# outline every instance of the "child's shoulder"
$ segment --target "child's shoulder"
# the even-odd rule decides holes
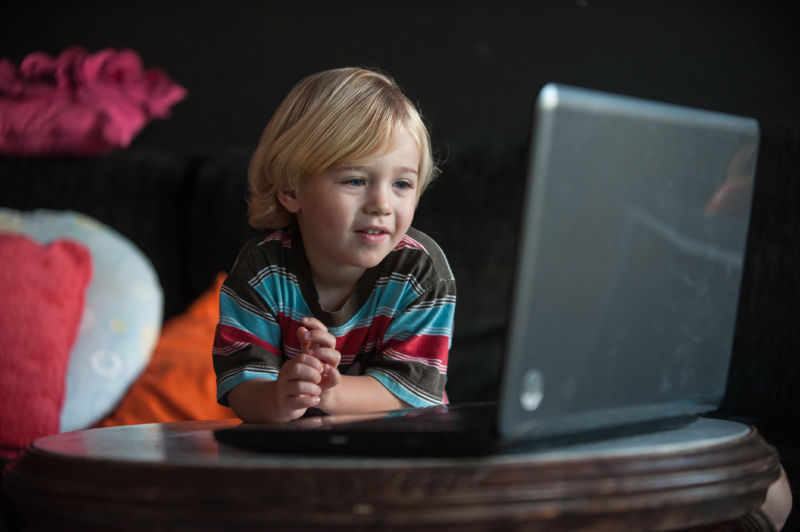
[[[444,252],[434,239],[418,229],[411,227],[389,256],[393,265],[393,269],[403,266],[401,269],[409,268],[431,270],[439,280],[452,281],[454,277]]]
[[[243,245],[236,260],[236,264],[251,264],[251,270],[253,265],[258,265],[265,266],[271,264],[280,264],[285,262],[292,249],[295,244],[293,241],[293,232],[291,228],[286,228],[260,233],[254,236]]]

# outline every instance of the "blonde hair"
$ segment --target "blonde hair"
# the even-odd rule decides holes
[[[387,145],[397,127],[404,127],[418,143],[420,158],[418,173],[418,194],[422,193],[438,173],[432,154],[429,133],[417,109],[390,77],[375,71],[358,68],[342,68],[320,72],[301,80],[289,93],[277,109],[267,125],[251,160],[248,174],[249,184],[248,217],[250,225],[259,229],[275,229],[291,224],[295,217],[283,207],[277,197],[278,192],[284,190],[299,190],[307,180],[336,165],[373,155]]]

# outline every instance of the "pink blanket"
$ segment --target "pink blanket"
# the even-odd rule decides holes
[[[106,153],[118,147],[126,147],[150,119],[168,117],[170,106],[186,97],[186,90],[169,79],[163,71],[155,68],[144,70],[140,56],[135,51],[107,49],[91,54],[81,47],[71,47],[55,58],[41,51],[28,55],[18,67],[6,59],[0,60],[0,153],[8,155],[96,155]]]

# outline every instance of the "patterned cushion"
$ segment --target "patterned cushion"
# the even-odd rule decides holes
[[[77,339],[71,352],[66,379],[66,395],[61,415],[60,431],[78,430],[94,425],[113,410],[128,388],[144,369],[149,361],[160,330],[163,310],[163,293],[153,267],[148,260],[128,239],[94,219],[76,212],[39,210],[24,212],[0,208],[0,231],[13,231],[23,233],[42,243],[61,238],[70,238],[86,246],[91,254],[94,273],[86,294],[86,303]]]

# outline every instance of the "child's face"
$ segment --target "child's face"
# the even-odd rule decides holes
[[[302,235],[306,252],[314,274],[319,278],[333,282],[346,279],[356,280],[367,268],[375,266],[397,245],[410,227],[417,202],[418,172],[420,155],[416,140],[402,127],[396,131],[388,146],[371,156],[334,167],[307,181],[299,191],[293,194],[281,194],[281,201],[289,211],[295,213]]]

